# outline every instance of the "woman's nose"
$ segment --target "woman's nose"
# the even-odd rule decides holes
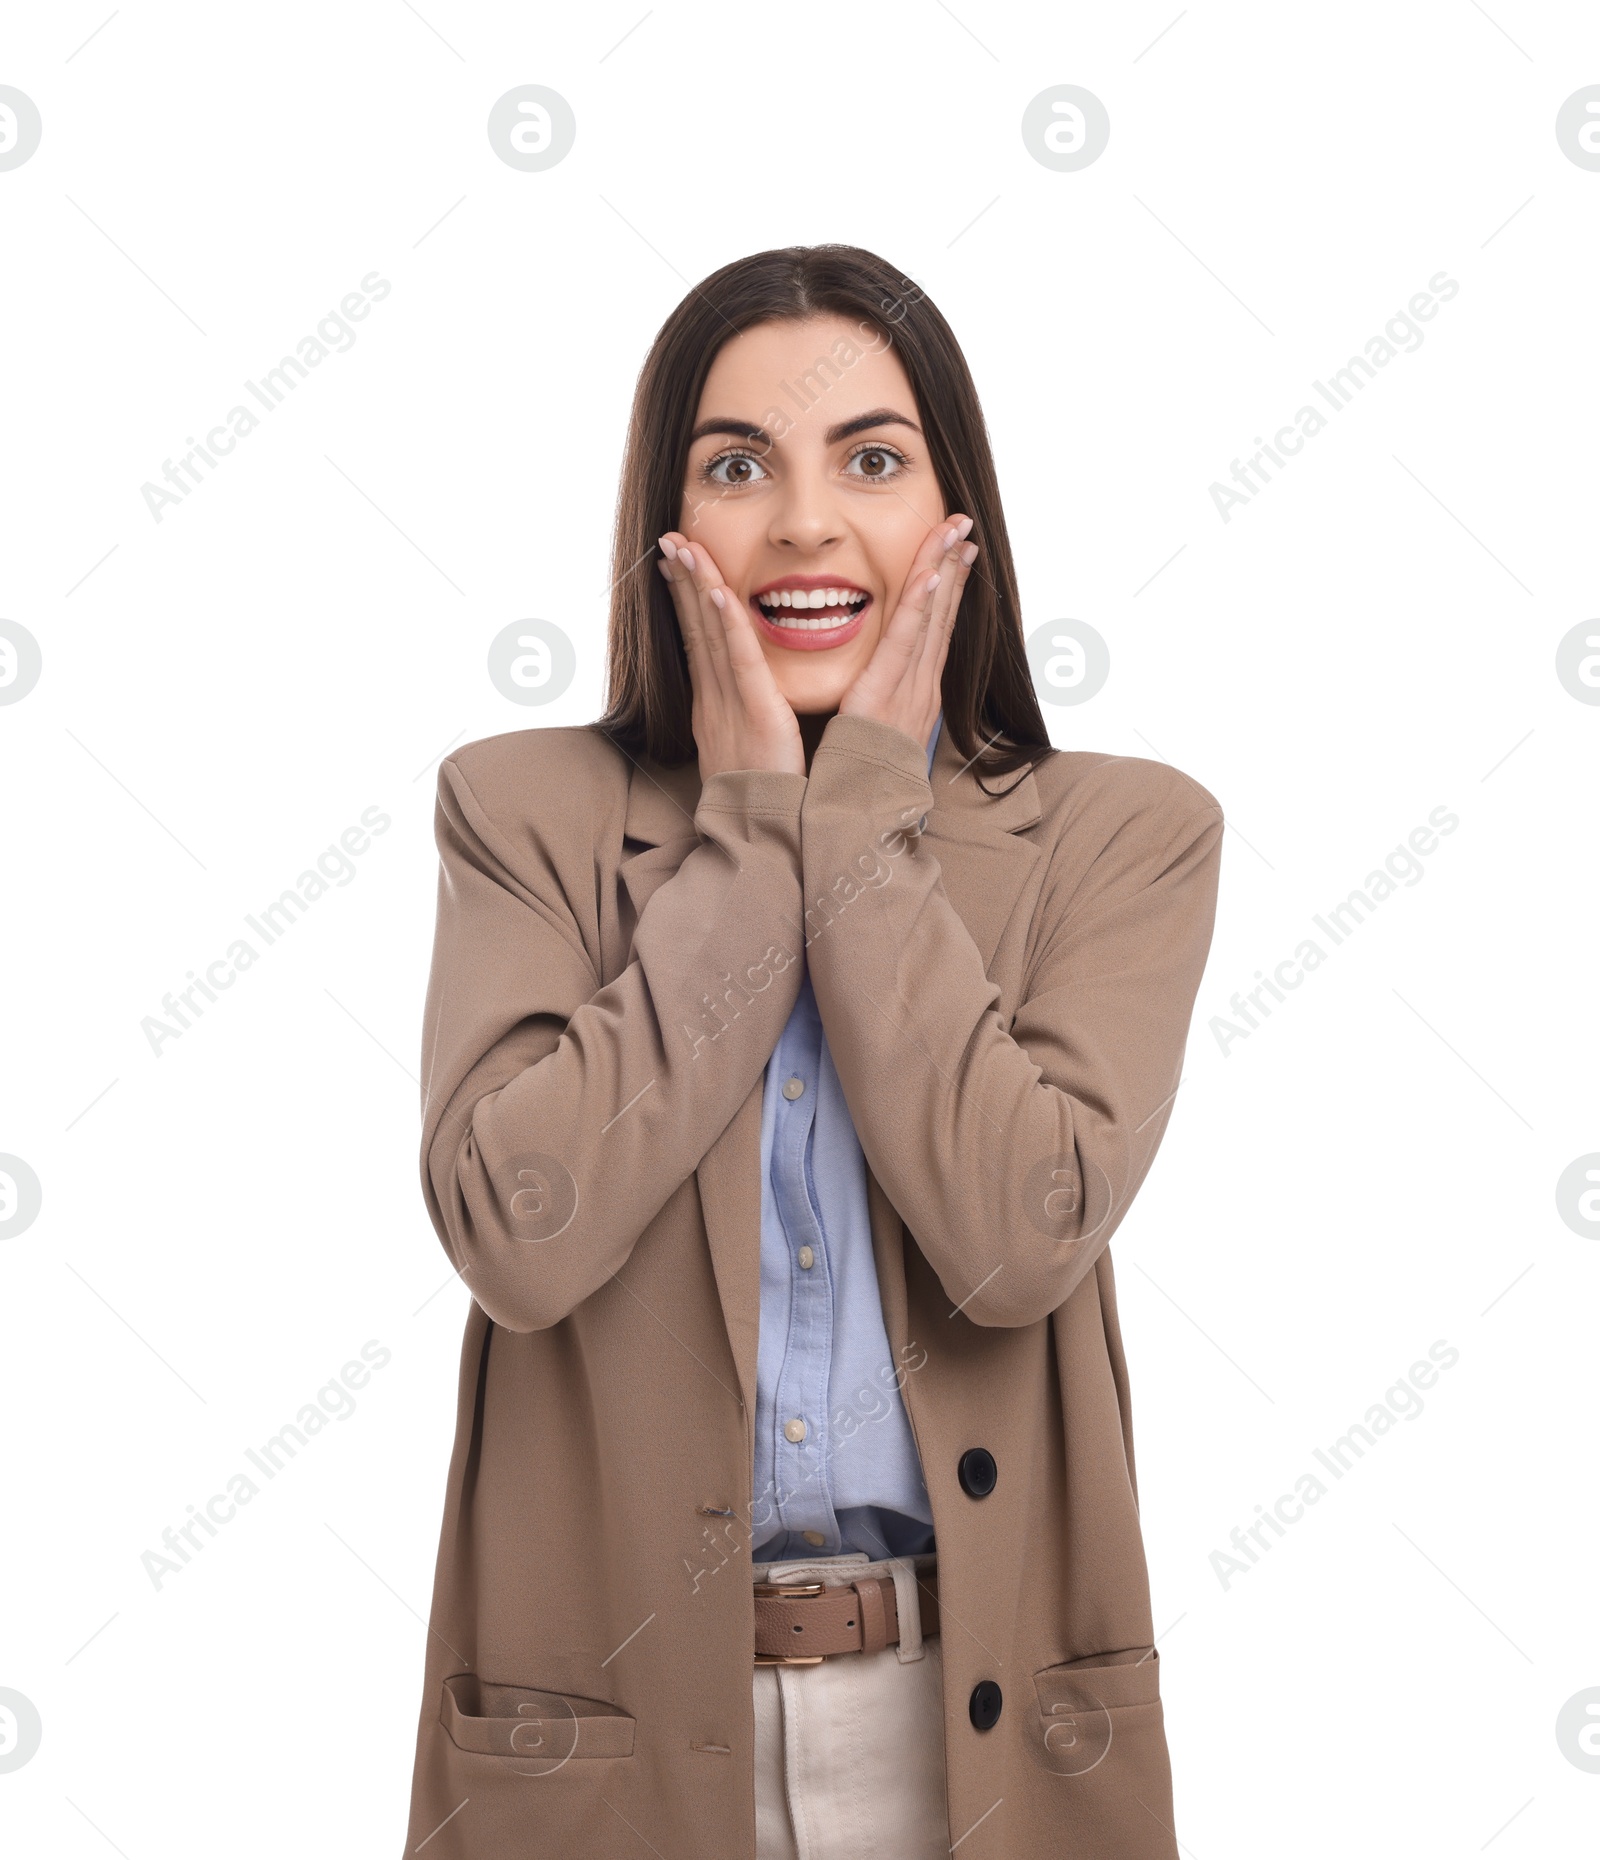
[[[774,544],[812,551],[840,540],[846,531],[835,497],[824,482],[804,474],[795,474],[784,486],[773,512],[769,538]]]

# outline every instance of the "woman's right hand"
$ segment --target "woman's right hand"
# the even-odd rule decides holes
[[[687,654],[693,690],[692,727],[698,750],[702,785],[715,773],[759,768],[806,775],[805,751],[796,715],[778,687],[748,613],[725,586],[703,542],[692,543],[678,531],[659,538],[665,559],[657,565],[670,585]]]

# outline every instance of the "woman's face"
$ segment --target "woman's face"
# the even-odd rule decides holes
[[[678,527],[689,541],[703,543],[729,590],[749,615],[779,689],[796,714],[832,712],[869,659],[900,597],[914,557],[932,527],[948,514],[930,465],[910,384],[885,334],[831,314],[799,322],[762,323],[729,339],[715,357],[697,410]],[[811,590],[830,591],[826,607],[811,602]]]

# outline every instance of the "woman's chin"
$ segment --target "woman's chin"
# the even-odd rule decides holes
[[[847,678],[833,678],[798,681],[779,681],[779,690],[797,716],[818,715],[830,715],[837,711],[850,682]]]
[[[765,656],[779,690],[796,715],[832,714],[869,661],[875,642],[858,637],[853,643],[836,651],[798,653],[768,648]]]

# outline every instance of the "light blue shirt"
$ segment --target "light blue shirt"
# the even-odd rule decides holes
[[[895,1364],[885,1330],[870,1227],[865,1158],[833,1063],[808,973],[765,1073],[761,1143],[760,1303],[752,1527],[752,1559],[766,1562],[864,1551],[874,1559],[925,1553],[934,1547],[932,1516],[917,1449],[899,1392],[917,1359]],[[928,743],[929,774],[942,722],[942,711]]]

